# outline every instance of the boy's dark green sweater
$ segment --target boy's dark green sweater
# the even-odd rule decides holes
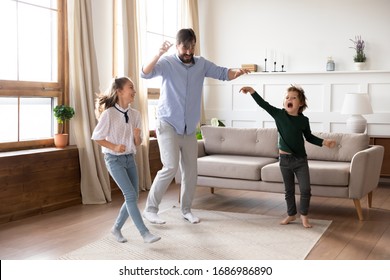
[[[277,108],[271,105],[267,102],[255,91],[252,95],[253,99],[257,102],[257,104],[269,113],[275,120],[279,135],[278,140],[278,148],[283,151],[290,153],[296,156],[306,156],[306,154],[303,135],[307,141],[313,144],[318,146],[322,146],[323,139],[319,138],[312,134],[310,128],[309,119],[301,113],[297,116],[289,115],[285,109]]]

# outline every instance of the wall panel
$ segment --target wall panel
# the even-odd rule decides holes
[[[302,86],[307,96],[309,108],[303,113],[310,118],[312,131],[337,132],[346,132],[345,122],[349,116],[341,114],[345,94],[353,92],[362,93],[369,93],[374,113],[369,115],[364,115],[368,123],[368,133],[377,136],[390,136],[390,71],[335,71],[333,72],[293,73],[286,72],[282,73],[264,73],[260,72],[248,74],[228,82],[222,82],[213,80],[205,84],[205,94],[204,103],[206,123],[210,123],[211,118],[216,117],[224,121],[227,126],[240,127],[275,127],[272,117],[256,104],[250,95],[239,93],[240,88],[247,85],[252,86],[267,101],[272,105],[281,108],[286,90],[292,82]]]

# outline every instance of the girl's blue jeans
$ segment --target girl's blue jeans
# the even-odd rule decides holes
[[[122,192],[125,201],[120,210],[115,223],[115,228],[120,230],[123,226],[129,216],[130,215],[134,223],[142,236],[149,231],[145,225],[141,216],[138,206],[138,176],[136,164],[132,154],[120,155],[105,154],[104,158],[108,171]]]
[[[279,159],[279,163],[280,169],[282,174],[285,187],[285,198],[287,205],[287,212],[289,216],[293,216],[297,214],[297,210],[295,198],[295,175],[298,181],[300,192],[300,214],[305,216],[308,214],[311,195],[311,191],[309,170],[307,158],[306,156],[302,157],[297,157],[292,155],[286,154],[280,154]]]

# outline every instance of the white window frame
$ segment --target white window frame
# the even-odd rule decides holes
[[[45,81],[33,81],[11,80],[0,80],[0,97],[13,97],[17,98],[28,97],[44,97],[51,98],[53,106],[57,104],[69,103],[67,75],[65,75],[65,69],[67,69],[66,40],[66,27],[67,23],[66,18],[66,0],[57,0],[58,18],[57,29],[58,48],[57,69],[57,81],[53,81],[49,82]],[[25,141],[20,141],[19,137],[17,142],[0,143],[0,152],[5,151],[24,149],[31,148],[36,148],[54,146],[54,141],[52,137],[45,139],[40,139]],[[53,134],[58,128],[58,126],[54,127],[54,121],[53,123]],[[20,0],[11,0],[25,4],[27,4]],[[20,121],[18,116],[18,118],[18,128]]]
[[[166,55],[176,52],[176,33],[179,29],[180,21],[181,0],[158,0],[163,9],[153,9],[153,11],[157,12],[163,17],[162,30],[160,33],[153,30],[148,30],[148,20],[153,20],[153,17],[149,18],[147,16],[147,0],[139,2],[142,2],[141,7],[141,41],[143,45],[141,48],[143,52],[141,57],[141,64],[147,63],[155,54],[166,39],[167,40],[174,44],[173,45]],[[161,80],[157,78],[149,80],[144,80],[144,84],[147,89],[148,99],[149,126],[150,134],[151,136],[155,136],[155,126],[157,105],[160,93],[159,88],[161,84]],[[173,25],[176,32],[169,34],[165,27],[166,20],[172,19],[174,17],[166,17],[164,12],[169,8],[166,6],[173,3],[176,2],[176,18],[174,19],[175,23]],[[157,45],[154,43],[148,42],[148,35],[151,34],[161,36],[162,40]]]

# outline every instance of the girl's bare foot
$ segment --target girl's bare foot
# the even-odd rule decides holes
[[[309,222],[307,214],[306,216],[302,215],[301,216],[302,223],[305,228],[312,228],[312,226]]]
[[[295,215],[293,216],[288,216],[279,223],[282,225],[286,225],[295,220],[296,220],[296,216]]]

